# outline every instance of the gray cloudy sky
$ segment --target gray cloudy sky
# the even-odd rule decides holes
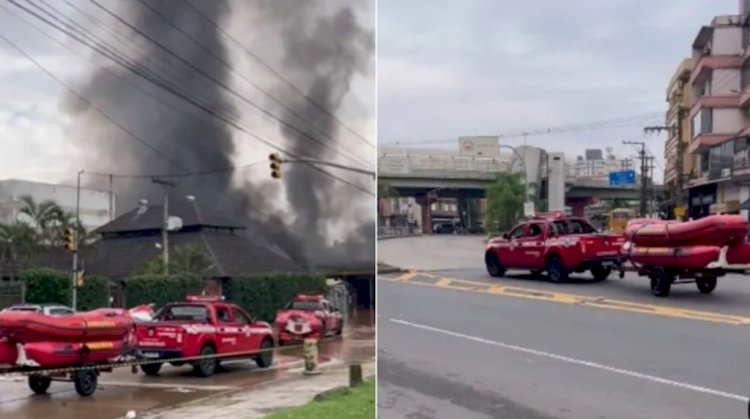
[[[444,139],[443,146],[457,147],[457,136],[478,134],[498,134],[573,125],[665,111],[665,86],[682,59],[690,55],[692,42],[701,25],[709,24],[714,15],[738,13],[738,0],[536,0],[532,1],[510,0],[380,0],[378,6],[378,127],[379,145]],[[578,131],[559,134],[527,137],[528,143],[572,155],[581,154],[584,148],[612,146],[623,157],[633,154],[633,149],[621,145],[621,140],[642,138],[642,125],[662,122],[663,118],[637,118],[617,128]],[[663,166],[663,137],[649,136],[645,140]],[[522,144],[523,138],[510,138],[504,141],[513,145]]]
[[[65,89],[0,39],[0,140],[2,147],[0,154],[0,179],[17,178],[49,182],[69,182],[81,168],[77,156],[91,151],[77,149],[73,140],[76,124],[59,106]],[[62,80],[75,86],[89,78],[91,63],[80,55],[91,57],[90,50],[32,18],[6,2],[0,2],[0,35],[8,38]],[[375,75],[373,58],[373,70],[368,74],[355,76],[350,91],[338,113],[338,118],[367,138],[370,143],[375,143]],[[225,30],[240,39],[278,71],[282,68],[279,51],[267,51],[264,47],[270,39],[279,38],[272,28],[261,28],[241,16],[233,15]],[[236,47],[231,45],[233,64],[238,71],[262,84],[270,78],[269,73],[249,64],[249,59]],[[319,0],[337,9],[344,5],[353,6],[361,24],[374,31],[374,2],[363,0],[356,4],[344,3],[339,0]],[[237,164],[247,164],[248,147],[257,156],[259,148],[266,151],[266,147],[244,137],[237,158]],[[374,168],[375,154],[373,146],[347,142],[350,152],[368,157]],[[128,31],[83,0],[74,0],[73,3],[104,20],[113,22],[116,31],[123,33]],[[280,137],[275,121],[258,121],[259,127],[252,125],[269,138]],[[80,22],[82,17],[61,0],[45,0],[49,4]],[[52,36],[75,50],[76,54],[60,46],[7,10],[20,15],[48,36]],[[235,0],[232,7],[251,9],[257,4],[263,4],[263,0]],[[238,82],[235,88],[257,100],[258,94],[247,85]],[[112,10],[119,0],[101,0]],[[263,19],[263,13],[252,14],[252,19]],[[284,74],[286,78],[296,82],[294,74]],[[297,0],[282,0],[292,3]]]

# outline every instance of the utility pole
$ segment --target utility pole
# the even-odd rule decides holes
[[[648,178],[648,164],[646,154],[646,146],[644,142],[634,141],[623,141],[623,144],[636,146],[640,146],[638,152],[641,165],[641,180],[640,203],[640,213],[642,217],[645,217],[647,213],[647,200]]]
[[[163,219],[162,236],[163,255],[164,271],[163,270],[164,275],[169,275],[169,255],[168,240],[169,218],[168,206],[169,204],[169,192],[170,188],[176,186],[177,183],[157,178],[152,178],[153,183],[161,185],[164,189]]]
[[[77,298],[78,276],[78,256],[79,250],[80,228],[80,203],[81,177],[84,170],[80,170],[77,174],[76,201],[76,210],[75,225],[73,239],[74,249],[73,247],[72,278],[72,300],[71,305],[73,310],[77,310]]]
[[[677,142],[676,147],[675,165],[676,175],[675,187],[670,194],[673,197],[675,206],[683,206],[686,201],[684,194],[685,187],[684,182],[684,164],[685,144],[683,140],[683,125],[686,114],[686,108],[682,105],[683,89],[685,84],[685,80],[680,80],[678,86],[674,99],[678,102],[677,111],[677,118],[676,125],[672,126],[651,126],[643,128],[645,133],[667,131],[669,136],[673,135]]]

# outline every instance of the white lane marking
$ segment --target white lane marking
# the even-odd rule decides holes
[[[391,322],[455,337],[516,351],[587,367],[658,383],[702,393],[747,403],[749,397],[682,382],[667,379],[655,376],[593,362],[578,359],[552,353],[509,344],[464,334],[398,319],[390,318]]]

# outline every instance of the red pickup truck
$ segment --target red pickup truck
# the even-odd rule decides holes
[[[209,376],[214,373],[221,359],[232,358],[254,358],[259,368],[266,368],[272,364],[274,343],[272,327],[267,322],[256,320],[241,308],[233,304],[224,302],[222,298],[212,297],[188,296],[186,302],[170,303],[157,312],[153,321],[137,324],[135,332],[137,340],[136,353],[146,360],[170,362],[177,367],[189,362],[198,376]],[[157,375],[163,362],[152,362],[141,366],[141,370],[148,375]],[[172,359],[185,358],[202,356],[194,361],[169,361]]]
[[[275,323],[279,334],[278,338],[279,346],[292,342],[300,342],[307,338],[324,339],[328,334],[341,335],[343,330],[343,315],[335,308],[321,295],[312,295],[300,294],[287,304],[285,308],[277,312]]]
[[[486,246],[485,261],[488,272],[491,276],[501,277],[510,269],[531,270],[533,274],[538,275],[546,271],[551,282],[566,282],[572,272],[580,273],[590,270],[595,280],[600,281],[604,280],[610,275],[612,268],[621,264],[621,249],[626,240],[620,235],[600,233],[584,219],[564,216],[560,213],[540,214],[518,225],[501,237],[491,239]]]

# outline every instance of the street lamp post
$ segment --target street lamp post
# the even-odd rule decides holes
[[[169,204],[169,188],[173,187],[177,183],[153,177],[152,182],[163,186],[164,190],[163,219],[162,235],[163,257],[163,261],[164,265],[163,270],[164,275],[169,275],[169,259],[168,240],[169,218],[168,206]]]
[[[80,201],[81,181],[81,177],[84,172],[85,171],[81,170],[77,172],[76,201],[76,211],[74,235],[74,242],[72,274],[72,298],[71,305],[73,310],[77,310],[77,297],[78,275],[78,258],[80,234]]]
[[[497,146],[501,149],[504,148],[510,149],[521,162],[524,174],[524,202],[529,202],[529,198],[528,189],[529,185],[528,178],[528,173],[525,159],[521,156],[519,152],[513,147],[509,145],[502,145],[502,144]],[[511,171],[512,167],[513,162],[511,164]]]

